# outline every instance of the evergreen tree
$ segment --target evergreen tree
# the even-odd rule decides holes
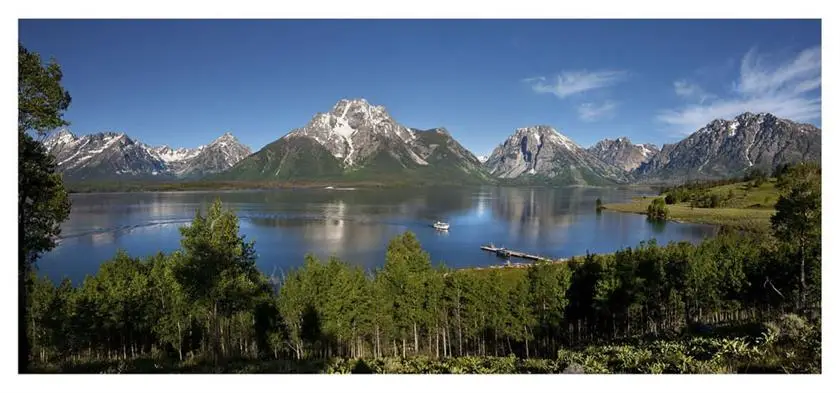
[[[799,269],[799,295],[800,307],[807,307],[807,270],[819,270],[819,260],[821,252],[821,170],[818,165],[810,163],[803,163],[788,169],[778,180],[777,188],[782,192],[776,205],[777,212],[771,217],[773,233],[795,256]],[[813,266],[806,266],[809,260],[814,261]]]

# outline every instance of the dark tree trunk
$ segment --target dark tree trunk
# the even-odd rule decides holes
[[[28,371],[30,348],[30,344],[27,332],[27,314],[28,284],[27,275],[28,271],[26,264],[25,250],[20,250],[19,261],[19,274],[18,285],[19,289],[18,302],[18,326],[19,340],[18,363],[18,373],[27,373]],[[19,236],[22,238],[24,234],[22,225],[19,222]]]

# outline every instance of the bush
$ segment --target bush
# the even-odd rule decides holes
[[[788,172],[791,167],[791,164],[787,163],[786,164],[782,164],[778,165],[774,168],[772,173],[772,177],[777,178],[781,177],[782,176],[786,173]]]
[[[668,193],[665,198],[665,203],[669,205],[671,205],[677,203],[677,198],[674,193]]]
[[[746,173],[742,181],[749,182],[753,182],[755,188],[766,182],[767,178],[767,173],[761,169],[757,168],[750,168]]]
[[[720,195],[710,193],[706,193],[694,199],[692,206],[702,208],[716,208],[722,206],[722,199]]]
[[[667,220],[669,212],[667,207],[663,198],[655,198],[650,204],[647,209],[647,217],[652,220]]]

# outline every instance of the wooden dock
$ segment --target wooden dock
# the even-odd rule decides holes
[[[538,261],[551,261],[551,259],[542,257],[535,255],[529,254],[522,252],[513,250],[509,250],[503,247],[496,247],[492,244],[488,245],[484,245],[480,247],[483,250],[495,253],[497,256],[504,257],[514,257]]]

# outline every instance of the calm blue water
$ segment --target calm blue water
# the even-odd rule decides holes
[[[677,223],[651,224],[641,215],[610,212],[595,213],[595,199],[599,197],[606,203],[627,200],[644,191],[634,190],[583,188],[541,189],[485,187],[480,188],[442,188],[387,190],[310,190],[73,194],[70,219],[63,224],[60,245],[38,262],[40,272],[57,281],[66,276],[78,283],[121,248],[135,256],[151,255],[160,250],[168,252],[178,249],[180,241],[178,227],[189,223],[198,208],[205,207],[218,196],[226,206],[236,210],[241,220],[241,232],[256,243],[259,267],[269,275],[300,265],[306,252],[325,257],[334,255],[366,268],[383,264],[388,239],[406,230],[414,231],[434,262],[442,262],[453,267],[478,266],[501,263],[500,259],[478,248],[487,241],[512,249],[553,257],[565,257],[594,252],[609,252],[653,238],[660,242],[686,240],[695,242],[714,234],[714,226]],[[448,232],[440,233],[429,225],[438,218],[452,224]]]

